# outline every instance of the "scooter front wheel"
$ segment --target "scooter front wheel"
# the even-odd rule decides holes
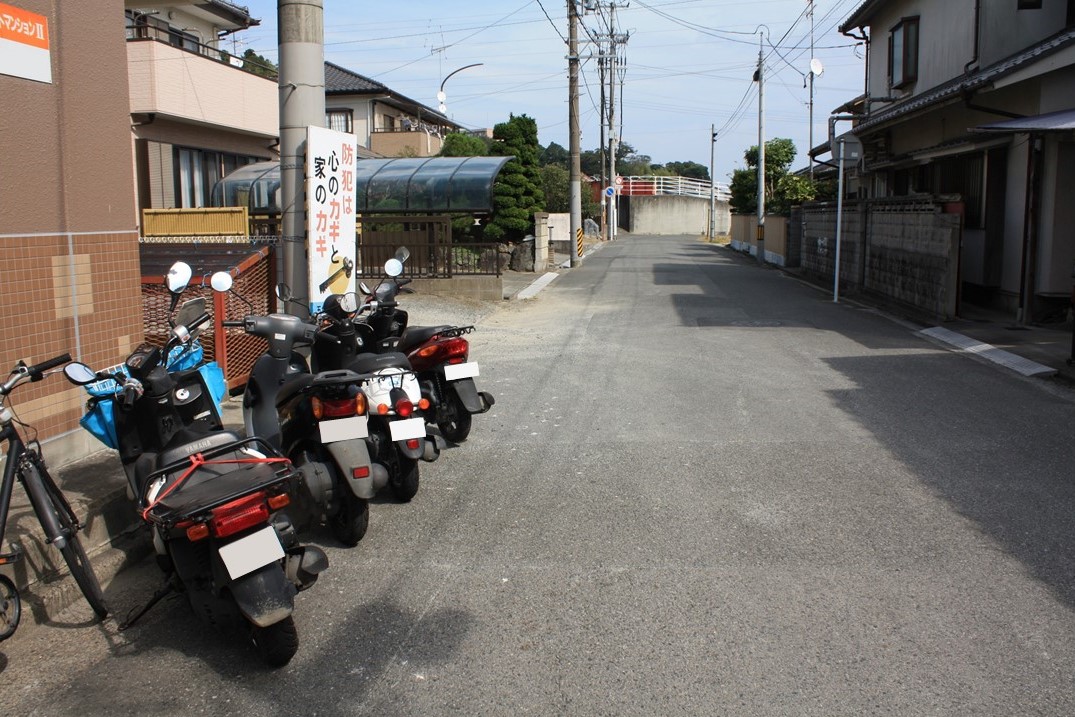
[[[292,616],[288,614],[286,618],[266,627],[251,626],[251,637],[257,651],[262,660],[271,667],[281,667],[287,664],[296,653],[298,648],[298,637],[297,630]]]

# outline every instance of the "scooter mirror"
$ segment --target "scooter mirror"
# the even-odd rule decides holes
[[[364,282],[359,282],[359,288],[364,295],[372,294],[372,291],[368,285]]]
[[[339,305],[342,311],[349,313],[355,313],[358,309],[358,302],[356,294],[352,292],[348,292],[339,297]]]
[[[290,301],[293,297],[290,287],[285,283],[278,283],[276,286],[276,298],[282,301]]]
[[[190,281],[192,276],[192,270],[190,266],[184,262],[179,261],[172,265],[165,278],[166,285],[169,291],[173,294],[179,294],[186,288]]]
[[[402,263],[406,261],[410,257],[410,252],[408,248],[400,246],[397,250],[395,254],[395,258]]]
[[[230,273],[223,271],[218,271],[213,274],[211,278],[211,285],[214,291],[224,293],[229,291],[233,285],[233,279]]]
[[[175,317],[175,323],[180,326],[188,326],[201,316],[205,311],[206,301],[202,296],[186,301],[180,308]]]
[[[403,270],[403,263],[399,260],[394,258],[386,261],[384,268],[387,275],[391,277],[396,277],[402,274]]]
[[[69,362],[63,369],[66,377],[72,384],[83,386],[98,380],[96,374],[88,365],[78,362]]]

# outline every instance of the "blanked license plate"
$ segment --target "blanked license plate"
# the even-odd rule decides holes
[[[322,444],[354,439],[363,439],[368,437],[367,417],[363,415],[327,420],[319,422],[320,440]]]
[[[231,579],[236,579],[262,567],[283,558],[285,554],[275,529],[271,525],[252,534],[221,547],[218,551]]]
[[[420,417],[410,418],[411,419],[395,420],[390,422],[390,426],[391,440],[394,442],[404,440],[420,438],[424,438],[426,434],[425,421]]]
[[[467,378],[473,378],[479,376],[479,365],[475,362],[466,362],[468,363],[446,365],[444,369],[445,379],[449,381],[457,380]]]

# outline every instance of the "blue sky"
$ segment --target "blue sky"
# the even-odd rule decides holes
[[[767,26],[765,104],[766,138],[791,137],[800,152],[795,167],[804,166],[809,133],[808,91],[804,85],[810,58],[810,25],[806,0],[634,0],[617,11],[617,30],[629,33],[623,89],[622,139],[657,162],[694,161],[709,166],[711,123],[718,128],[714,176],[721,181],[743,163],[743,152],[758,141],[757,85],[751,81],[759,51],[758,25]],[[567,122],[566,0],[468,0],[455,3],[416,1],[377,3],[325,0],[325,59],[381,82],[400,93],[435,108],[440,81],[456,69],[476,62],[483,65],[456,73],[445,85],[448,116],[470,128],[490,127],[514,114],[527,114],[537,121],[540,143],[568,145]],[[824,141],[830,111],[863,91],[863,49],[835,30],[862,0],[816,0],[814,4],[814,54],[825,70],[814,82],[814,144]],[[237,52],[250,48],[276,62],[276,0],[239,0],[262,24],[237,36]],[[585,60],[582,68],[581,117],[583,149],[596,148],[600,141],[597,60]],[[591,29],[604,28],[595,16],[583,18]],[[591,47],[582,44],[580,55],[586,59]]]

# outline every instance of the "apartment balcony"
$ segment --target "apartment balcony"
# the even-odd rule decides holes
[[[432,157],[438,154],[443,144],[443,138],[440,133],[440,128],[429,128],[416,127],[409,129],[375,129],[371,135],[371,151],[383,157]]]
[[[279,103],[277,82],[245,71],[222,59],[221,52],[201,46],[189,49],[156,39],[133,38],[127,42],[127,58],[130,92],[130,110],[132,114],[154,114],[193,124],[213,126],[274,139],[279,133]]]

